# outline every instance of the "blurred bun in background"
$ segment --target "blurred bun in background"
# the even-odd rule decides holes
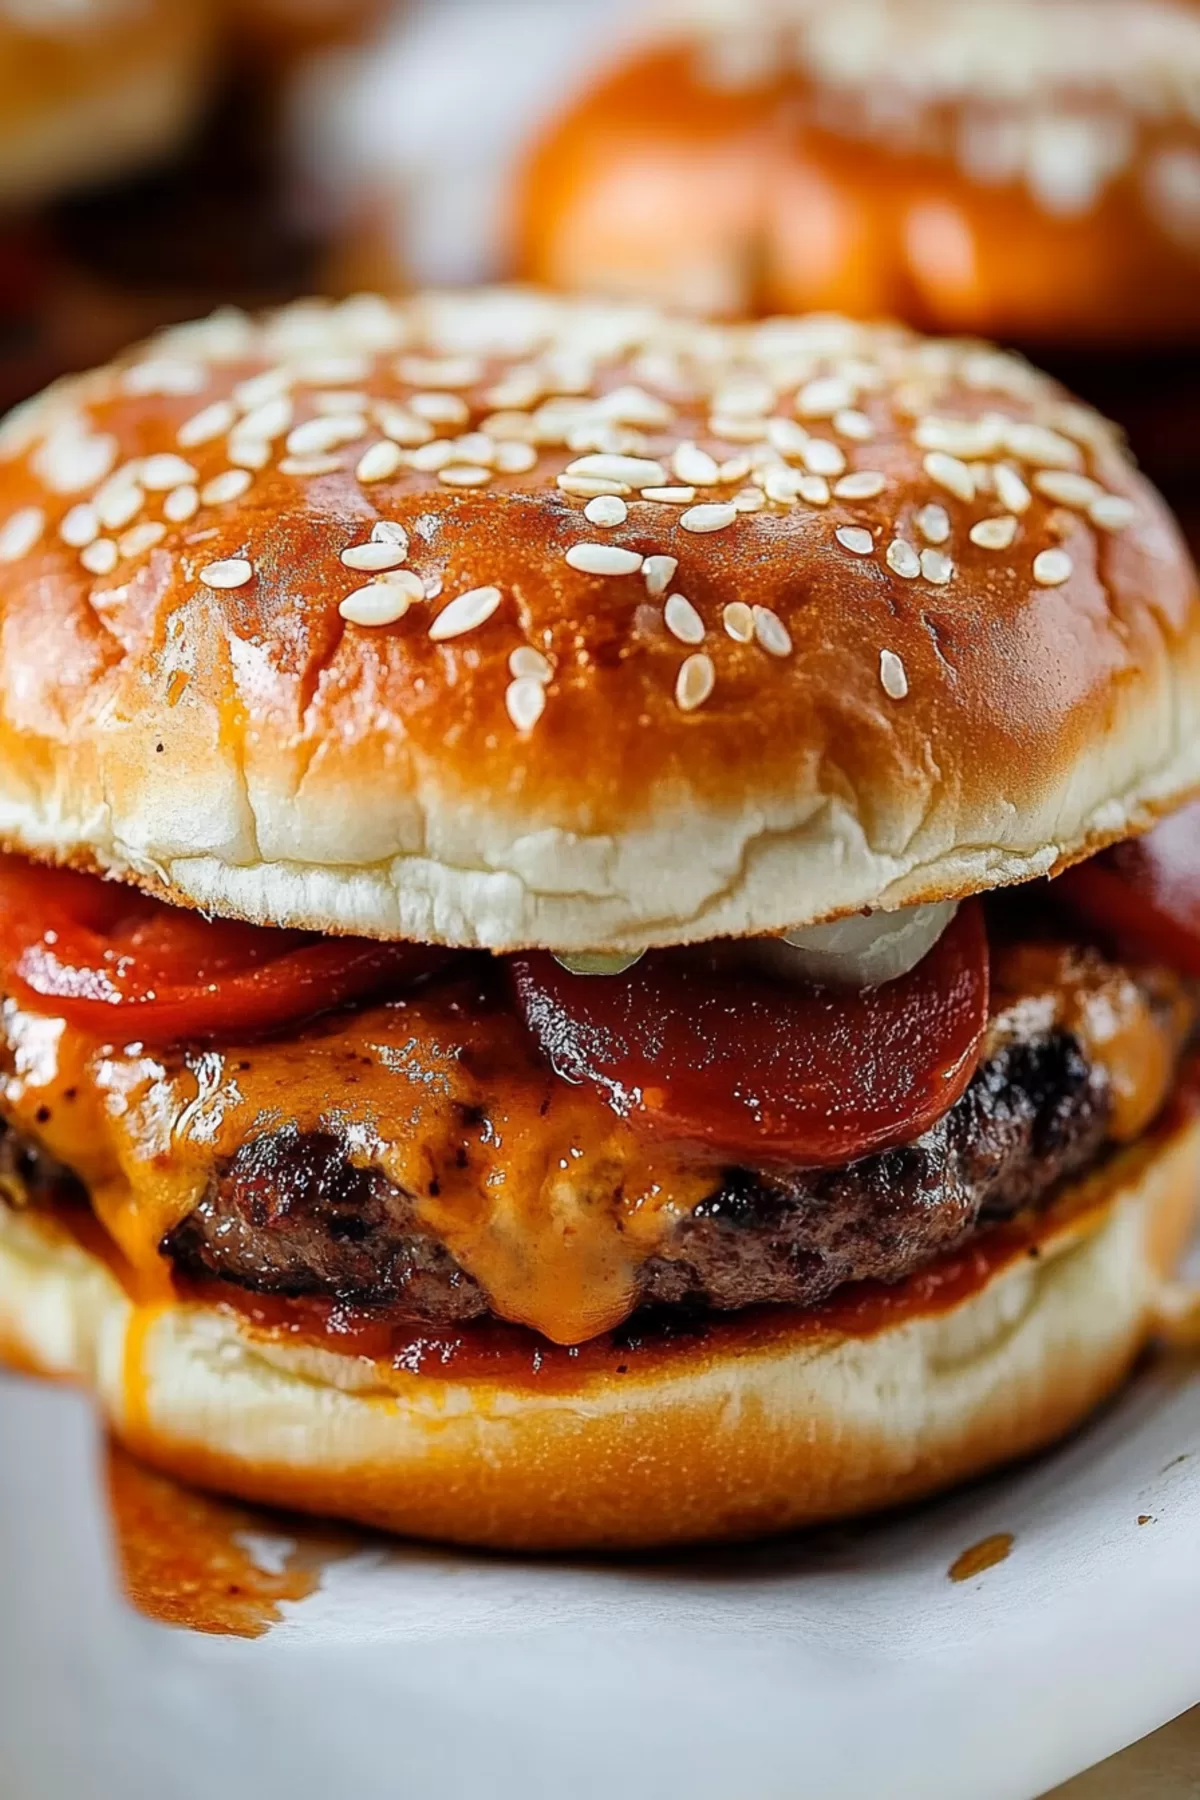
[[[223,0],[226,27],[235,44],[269,58],[291,55],[327,43],[355,38],[367,25],[390,9],[388,0]]]
[[[1194,340],[1200,323],[1200,10],[1176,0],[817,0],[730,1],[682,8],[678,29],[602,74],[543,137],[530,158],[519,203],[516,258],[528,276],[568,288],[645,293],[673,303],[741,312],[835,309],[1035,342],[1122,344]]]
[[[205,0],[0,0],[0,206],[20,208],[45,200],[63,187],[100,182],[163,152],[183,139],[206,96],[212,47],[211,21]]]

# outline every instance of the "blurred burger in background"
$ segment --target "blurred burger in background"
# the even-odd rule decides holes
[[[1200,338],[1200,12],[1183,0],[845,0],[834,7],[805,0],[686,0],[665,10],[662,35],[607,67],[543,135],[529,158],[517,204],[515,260],[526,275],[571,289],[650,295],[677,304],[759,314],[813,308],[903,318],[924,328],[995,335],[1030,348],[1121,417],[1160,475],[1192,458],[1192,410],[1179,407],[1179,348]]]
[[[7,402],[58,371],[80,349],[85,359],[105,343],[108,312],[104,295],[90,292],[86,308],[74,283],[64,292],[61,277],[62,248],[45,210],[61,193],[119,182],[148,163],[175,153],[197,121],[208,91],[213,45],[208,8],[201,0],[0,0],[0,402]]]
[[[317,239],[299,215],[281,150],[279,102],[295,59],[323,43],[351,38],[381,7],[366,0],[0,0],[0,406],[27,396],[48,380],[106,357],[133,338],[225,304],[264,305],[308,288],[317,262]]]

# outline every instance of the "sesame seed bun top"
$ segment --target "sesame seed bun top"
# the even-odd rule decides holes
[[[839,0],[681,0],[661,8],[654,39],[600,78],[547,133],[530,162],[519,204],[518,264],[529,276],[571,289],[652,295],[665,302],[742,312],[831,307],[865,317],[892,313],[934,330],[976,331],[1032,343],[1190,341],[1200,336],[1200,10],[1182,0]],[[655,206],[630,204],[630,194],[654,195]]]
[[[186,133],[207,90],[212,31],[209,5],[199,0],[0,0],[0,207],[36,205],[64,188],[100,182],[170,150]]]
[[[113,870],[183,901],[262,921],[486,946],[629,947],[783,929],[853,910],[957,895],[1036,875],[1140,827],[1200,783],[1200,619],[1193,573],[1170,516],[1102,421],[1022,362],[988,348],[818,317],[727,328],[666,318],[650,310],[501,292],[297,304],[256,323],[231,312],[165,335],[123,362],[56,388],[11,416],[0,434],[0,840],[36,855]]]

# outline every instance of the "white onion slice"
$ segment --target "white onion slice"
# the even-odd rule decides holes
[[[948,901],[904,908],[890,913],[856,914],[837,921],[763,941],[771,969],[781,975],[821,984],[862,989],[878,986],[908,972],[921,961],[941,936],[957,912],[957,902]]]

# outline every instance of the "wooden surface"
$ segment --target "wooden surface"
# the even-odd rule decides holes
[[[1200,1795],[1200,1707],[1087,1773],[1054,1790],[1045,1800],[1196,1800]]]

